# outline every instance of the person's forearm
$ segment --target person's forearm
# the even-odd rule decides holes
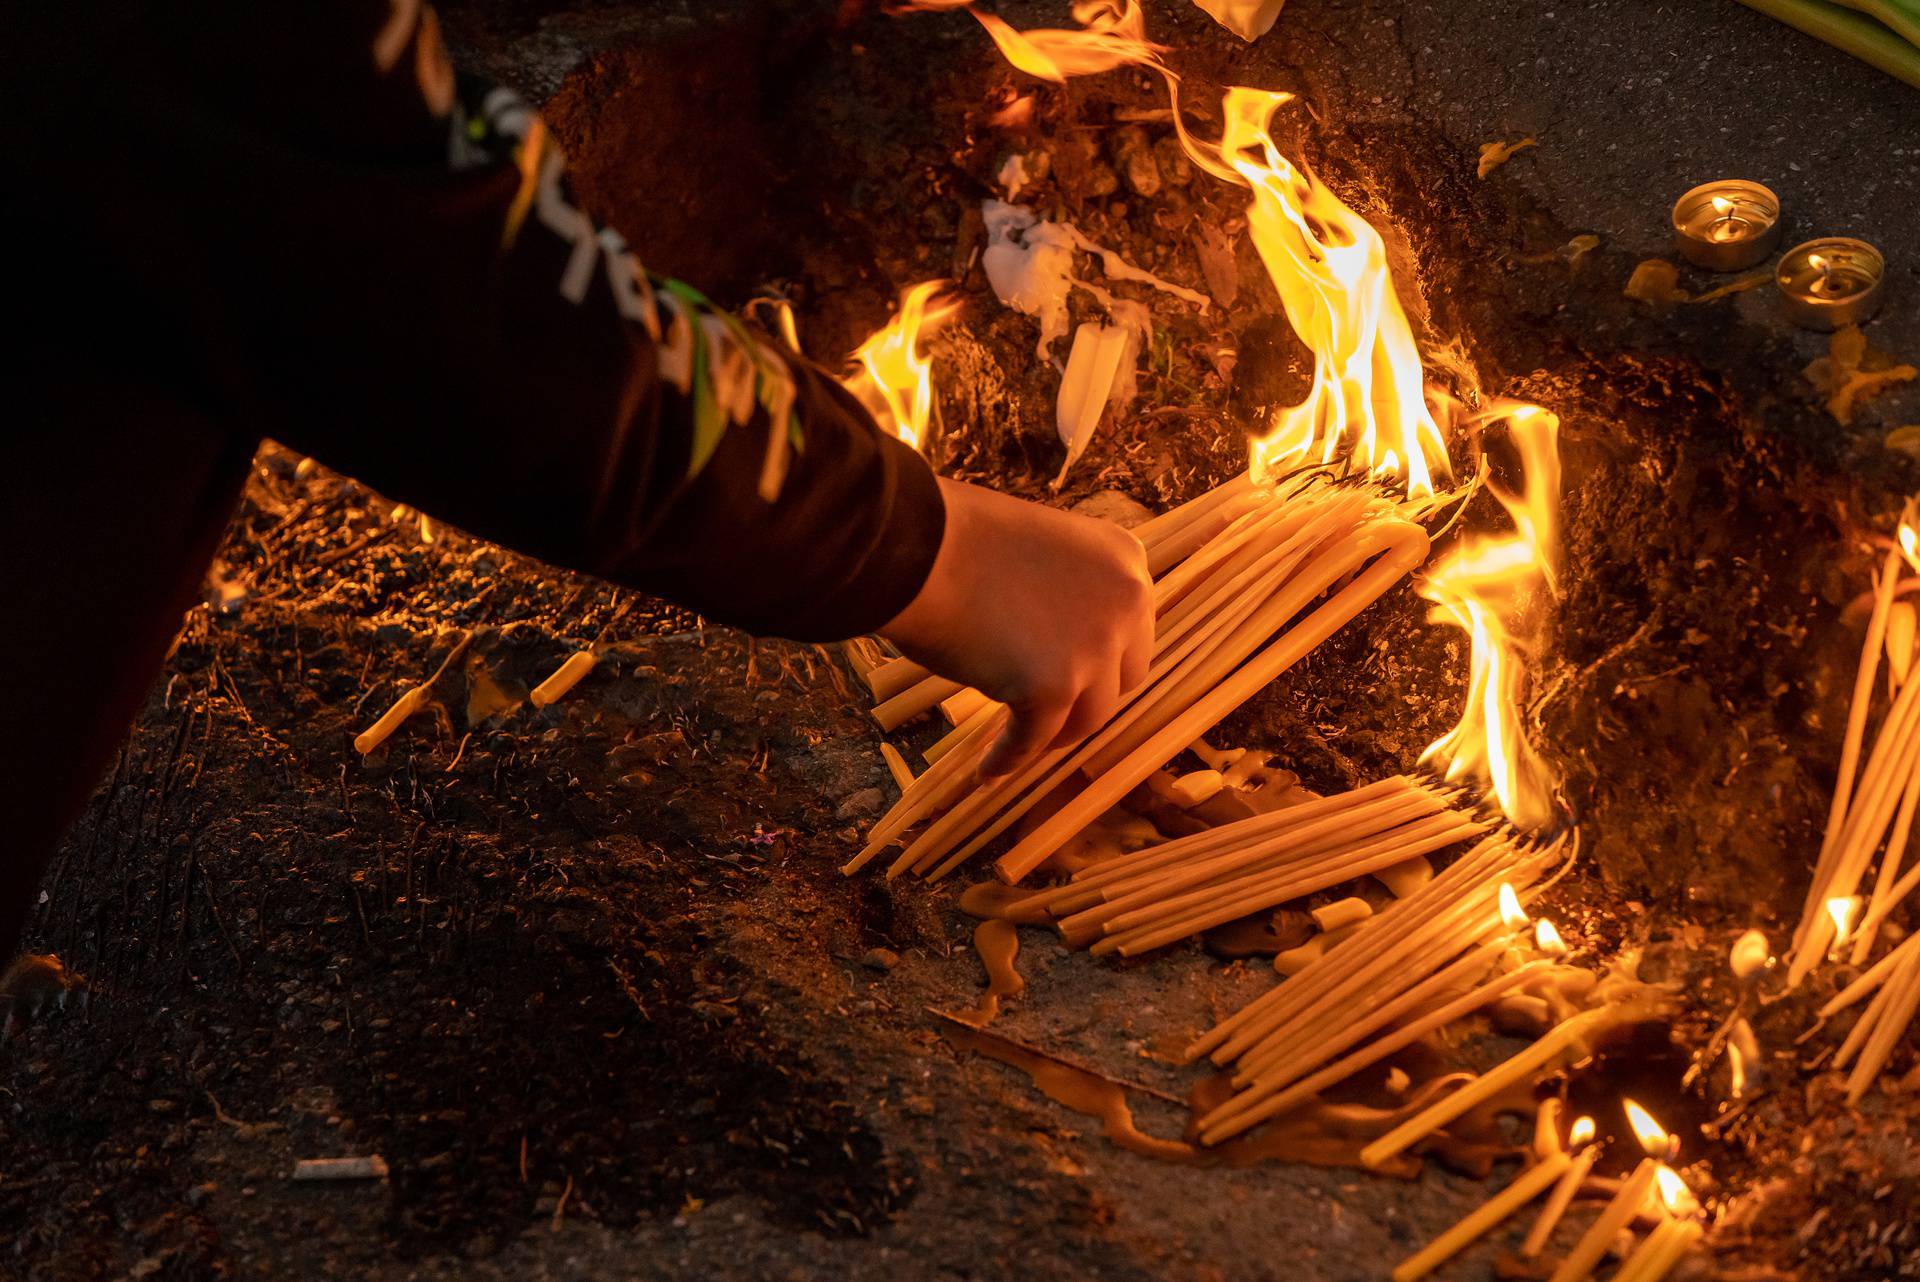
[[[545,558],[673,598],[719,622],[816,640],[879,626],[918,591],[939,544],[944,508],[924,462],[887,436],[832,378],[681,288],[648,277],[621,240],[572,206],[557,148],[511,93],[455,87],[428,10],[346,0],[313,31],[232,2],[197,12],[217,28],[173,31],[169,18],[75,18],[68,36],[98,36],[97,78],[73,70],[59,114],[98,129],[67,148],[28,149],[34,185],[86,210],[98,251],[124,256],[129,298],[154,302],[119,314],[152,326],[188,359],[169,373],[227,420],[284,442],[459,527]]]

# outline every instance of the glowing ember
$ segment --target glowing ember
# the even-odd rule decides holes
[[[1558,544],[1557,513],[1560,474],[1557,447],[1558,417],[1534,405],[1505,406],[1509,434],[1522,459],[1525,480],[1519,493],[1491,487],[1514,525],[1511,534],[1465,537],[1421,582],[1417,591],[1435,604],[1433,618],[1459,626],[1473,641],[1466,708],[1458,725],[1424,752],[1420,761],[1444,764],[1447,779],[1482,778],[1488,780],[1504,812],[1520,828],[1535,832],[1550,825],[1554,815],[1552,775],[1524,733],[1520,716],[1528,684],[1525,639],[1542,595],[1553,591]]]
[[[1582,1116],[1574,1121],[1570,1129],[1568,1141],[1569,1148],[1578,1148],[1592,1142],[1597,1132],[1595,1120],[1590,1116]]]
[[[1502,882],[1498,890],[1498,906],[1503,923],[1511,930],[1519,930],[1525,927],[1530,919],[1519,901],[1517,894],[1509,883]]]
[[[1623,1107],[1635,1136],[1649,1155],[1661,1159],[1671,1158],[1677,1151],[1678,1147],[1676,1139],[1642,1106],[1635,1101],[1623,1098]]]
[[[930,281],[913,286],[903,294],[899,310],[891,321],[864,342],[852,356],[857,369],[844,384],[864,404],[882,426],[915,449],[924,448],[932,411],[931,361],[920,352],[920,341],[956,314],[958,301],[935,298],[946,282]]]
[[[1544,917],[1535,922],[1536,945],[1543,952],[1555,955],[1562,955],[1568,952],[1569,948],[1554,923]]]
[[[1404,478],[1409,496],[1431,495],[1435,477],[1448,478],[1445,444],[1426,401],[1424,374],[1408,321],[1394,291],[1380,234],[1309,173],[1281,155],[1268,132],[1271,116],[1292,95],[1234,86],[1224,99],[1225,124],[1216,160],[1196,151],[1195,157],[1208,171],[1243,182],[1250,188],[1249,232],[1279,295],[1291,327],[1314,355],[1312,386],[1305,401],[1277,413],[1269,430],[1254,444],[1252,465],[1256,476],[1274,475],[1305,463],[1350,460],[1355,467],[1384,478]]]

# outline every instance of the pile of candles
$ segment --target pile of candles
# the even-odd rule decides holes
[[[1157,638],[1148,676],[1104,726],[1074,745],[1049,751],[1012,775],[982,780],[976,771],[1007,716],[1005,707],[933,676],[902,658],[867,671],[881,723],[888,728],[942,706],[958,724],[927,753],[928,769],[906,785],[899,801],[871,830],[867,844],[843,871],[855,872],[895,845],[901,848],[887,875],[912,872],[936,880],[965,864],[1044,800],[1065,801],[999,858],[994,867],[1004,880],[1016,883],[1420,564],[1429,547],[1427,535],[1383,489],[1366,477],[1337,481],[1318,468],[1266,486],[1244,475],[1136,529],[1156,578]]]
[[[1909,571],[1920,571],[1920,513],[1910,499],[1876,576],[1872,608],[1856,677],[1825,834],[1793,946],[1786,983],[1795,988],[1825,962],[1845,962],[1864,971],[1818,1011],[1823,1022],[1873,996],[1835,1056],[1834,1068],[1848,1070],[1847,1097],[1856,1104],[1870,1089],[1920,1009],[1920,935],[1911,936],[1868,966],[1889,914],[1920,887],[1920,865],[1906,866],[1920,795],[1920,681],[1913,680],[1916,645],[1915,607],[1903,597],[1920,583]],[[1863,768],[1866,728],[1876,704],[1886,704]],[[1887,680],[1879,680],[1882,658],[1887,665]]]
[[[1884,259],[1874,247],[1855,238],[1831,237],[1806,242],[1785,252],[1773,274],[1787,319],[1798,326],[1829,332],[1867,321],[1878,309],[1885,272]],[[1757,265],[1772,255],[1782,236],[1781,204],[1776,194],[1760,183],[1724,178],[1692,188],[1677,201],[1671,215],[1677,250],[1689,263],[1714,272],[1736,271]]]
[[[1679,1174],[1669,1164],[1677,1156],[1678,1142],[1638,1103],[1624,1099],[1621,1105],[1646,1156],[1624,1181],[1550,1275],[1550,1282],[1586,1282],[1622,1235],[1643,1224],[1651,1227],[1629,1250],[1611,1282],[1659,1282],[1705,1236],[1698,1203]],[[1592,1117],[1577,1118],[1561,1138],[1559,1101],[1547,1100],[1537,1116],[1531,1164],[1503,1190],[1394,1269],[1392,1282],[1417,1282],[1545,1193],[1546,1199],[1519,1251],[1528,1260],[1540,1257],[1576,1196],[1587,1188],[1602,1147]]]

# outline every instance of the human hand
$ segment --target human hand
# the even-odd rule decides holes
[[[1118,709],[1120,698],[1146,678],[1154,640],[1153,596],[1143,548],[1136,537],[1118,526],[941,478],[947,513],[943,540],[927,582],[906,609],[880,631],[904,653],[939,675],[963,682],[1010,706],[1011,719],[982,762],[982,775],[1009,774],[1048,748],[1068,745],[1097,729]]]

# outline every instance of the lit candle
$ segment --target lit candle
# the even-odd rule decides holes
[[[1586,1282],[1617,1234],[1639,1213],[1655,1180],[1655,1172],[1659,1165],[1652,1157],[1643,1160],[1551,1276],[1550,1282]]]
[[[1634,1100],[1623,1098],[1622,1103],[1630,1125],[1636,1137],[1649,1156],[1665,1161],[1671,1161],[1678,1155],[1679,1147],[1677,1137],[1673,1136],[1654,1118],[1650,1112]]]
[[[1524,929],[1530,920],[1523,908],[1511,883],[1503,882],[1498,887],[1498,905],[1503,924],[1510,930],[1518,931]]]
[[[1687,191],[1675,204],[1671,217],[1677,251],[1690,263],[1708,270],[1726,272],[1749,268],[1766,259],[1777,245],[1782,227],[1778,197],[1762,184],[1728,178],[1704,184]]]
[[[1736,215],[1734,202],[1724,197],[1716,195],[1711,198],[1711,205],[1717,216],[1708,229],[1709,238],[1720,244],[1741,239],[1745,234],[1749,226],[1746,220]]]
[[[1628,1258],[1612,1282],[1660,1282],[1680,1259],[1698,1243],[1704,1231],[1700,1225],[1690,1220],[1668,1219],[1657,1227]]]
[[[1830,237],[1804,243],[1782,254],[1774,277],[1782,298],[1782,309],[1791,323],[1826,333],[1868,321],[1878,309],[1885,275],[1885,259],[1871,244],[1852,238]]]
[[[1566,1175],[1573,1163],[1565,1153],[1555,1153],[1524,1172],[1498,1194],[1415,1254],[1400,1263],[1392,1272],[1393,1282],[1416,1282],[1503,1221]]]
[[[1578,1151],[1549,1196],[1520,1249],[1521,1257],[1533,1258],[1541,1254],[1553,1231],[1563,1217],[1573,1198],[1588,1177],[1600,1153],[1600,1146],[1591,1144],[1595,1129],[1594,1119],[1584,1116],[1575,1121],[1569,1133],[1568,1146]]]
[[[1828,960],[1834,962],[1840,961],[1851,934],[1853,920],[1861,904],[1859,897],[1853,896],[1829,898],[1826,902],[1826,912],[1832,923],[1833,937],[1828,952]]]

